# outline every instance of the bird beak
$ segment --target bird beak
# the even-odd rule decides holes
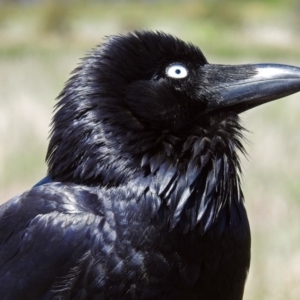
[[[300,68],[292,66],[275,64],[257,64],[255,65],[225,66],[221,65],[206,65],[211,67],[214,73],[219,70],[218,78],[224,78],[219,80],[215,80],[210,83],[214,86],[214,90],[217,94],[213,101],[210,101],[207,108],[210,111],[226,107],[233,109],[238,113],[240,113],[257,106],[292,94],[300,91]],[[208,66],[206,72],[210,72]],[[208,79],[214,77],[208,75]]]

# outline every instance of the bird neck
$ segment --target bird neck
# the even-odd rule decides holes
[[[199,226],[204,232],[215,223],[221,221],[227,224],[231,222],[233,209],[242,205],[243,197],[240,187],[240,181],[239,174],[241,170],[237,150],[245,154],[241,141],[243,128],[239,124],[237,116],[227,117],[218,122],[211,118],[212,122],[195,130],[191,133],[175,134],[168,132],[157,132],[147,130],[137,123],[135,128],[129,128],[125,126],[113,126],[88,122],[73,122],[71,127],[62,126],[59,122],[55,125],[48,152],[49,174],[54,181],[69,182],[106,188],[121,186],[135,186],[139,197],[145,197],[149,199],[156,197],[157,201],[153,201],[151,209],[153,218],[160,215],[160,220],[166,224],[172,229],[177,228],[184,232]],[[80,132],[85,129],[83,134],[77,135],[73,132]]]
[[[239,160],[235,149],[240,146],[239,142],[232,136],[229,140],[227,134],[216,134],[210,138],[206,136],[192,136],[188,138],[183,142],[177,141],[174,137],[161,143],[162,150],[151,155],[149,151],[142,157],[142,167],[144,171],[144,178],[148,178],[148,180],[138,180],[137,185],[144,184],[148,186],[146,193],[155,195],[160,198],[159,206],[154,200],[152,211],[156,209],[157,222],[163,222],[162,226],[168,225],[172,230],[176,228],[182,232],[186,232],[193,229],[198,226],[203,233],[217,222],[222,222],[224,227],[231,222],[233,217],[236,217],[236,209],[239,210],[239,206],[243,204],[243,197],[240,186],[240,177],[239,179],[240,167]]]

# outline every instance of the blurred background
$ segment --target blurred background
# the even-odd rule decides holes
[[[111,0],[107,1],[69,0],[40,1],[36,0],[0,0],[0,198],[2,202],[30,188],[46,174],[46,165],[44,161],[48,140],[49,126],[55,101],[70,73],[89,49],[100,43],[105,36],[137,29],[162,30],[198,45],[211,63],[246,63],[275,62],[300,66],[300,0],[274,0],[254,1],[247,0],[161,1],[147,0],[141,1]],[[247,144],[248,158],[243,160],[244,171],[243,186],[252,232],[252,262],[245,292],[244,300],[300,300],[300,107],[300,94],[253,109],[242,115],[243,124],[249,131],[246,135],[248,140]]]

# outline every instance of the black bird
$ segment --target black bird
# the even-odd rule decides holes
[[[52,132],[47,156],[48,176],[30,190],[2,205],[0,211],[0,299],[165,299],[242,300],[250,259],[250,231],[240,184],[240,165],[238,153],[245,153],[242,143],[243,131],[238,114],[256,106],[300,90],[300,68],[290,66],[267,64],[234,66],[209,64],[200,49],[164,33],[143,31],[111,37],[102,45],[91,51],[76,70],[60,95],[52,125]]]

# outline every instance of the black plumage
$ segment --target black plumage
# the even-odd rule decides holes
[[[172,299],[238,300],[242,298],[250,260],[250,231],[240,184],[240,167],[238,152],[245,153],[242,143],[243,129],[239,121],[239,113],[253,107],[300,90],[300,68],[280,65],[248,65],[238,66],[210,65],[200,50],[196,47],[164,33],[143,31],[109,38],[104,44],[91,51],[76,70],[60,95],[52,125],[51,137],[47,157],[49,168],[47,177],[30,190],[2,205],[0,209],[0,285],[1,299]]]

